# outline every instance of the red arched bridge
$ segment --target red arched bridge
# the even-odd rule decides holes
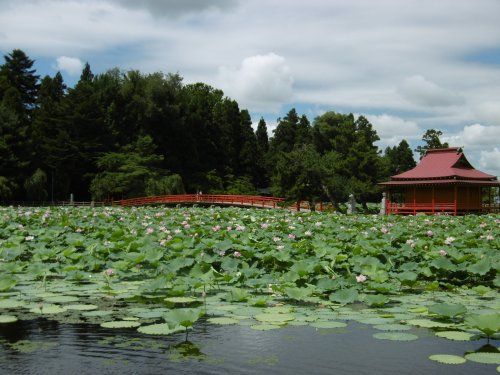
[[[225,195],[203,194],[185,194],[181,195],[169,195],[133,198],[113,202],[122,206],[137,206],[163,204],[212,204],[217,205],[240,206],[268,208],[284,208],[285,198],[280,198],[265,196],[241,195]],[[307,202],[300,202],[290,207],[285,207],[296,210],[305,209],[310,208]],[[322,209],[322,204],[317,208]]]

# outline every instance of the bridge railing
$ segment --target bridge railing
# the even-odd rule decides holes
[[[279,198],[263,196],[239,195],[226,195],[204,194],[185,194],[181,195],[170,195],[135,198],[128,199],[117,201],[114,203],[124,206],[134,206],[154,204],[175,204],[190,203],[213,204],[222,204],[247,206],[275,208],[279,207],[280,203],[284,202],[284,198]]]

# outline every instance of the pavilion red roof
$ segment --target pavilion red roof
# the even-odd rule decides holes
[[[410,170],[390,177],[392,182],[403,180],[411,180],[442,179],[492,181],[496,181],[496,176],[485,173],[474,168],[468,161],[460,148],[454,146],[453,148],[437,149],[432,149],[428,150],[417,166]]]

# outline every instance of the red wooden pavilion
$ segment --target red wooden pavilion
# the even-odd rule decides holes
[[[386,201],[386,214],[415,214],[420,212],[432,214],[438,213],[459,214],[499,211],[498,196],[498,189],[500,183],[495,176],[476,170],[468,161],[460,148],[434,149],[428,150],[417,166],[409,171],[392,176],[390,181],[381,183],[386,189],[387,194]]]

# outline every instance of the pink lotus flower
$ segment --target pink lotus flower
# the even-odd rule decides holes
[[[245,227],[240,225],[237,225],[236,228],[237,231],[244,231],[245,229]]]
[[[226,230],[227,228],[227,231],[231,231],[232,229],[232,227],[231,226],[227,226]]]
[[[146,231],[147,234],[152,234],[154,231],[154,229],[150,227],[148,227]]]
[[[439,253],[441,256],[446,256],[447,254],[448,253],[444,250],[440,250]]]
[[[295,239],[296,238],[295,234],[290,233],[289,235],[288,233],[288,238],[291,239]]]
[[[213,227],[212,226],[212,230],[215,232],[219,231],[221,228],[221,226],[217,225]]]
[[[356,280],[358,283],[362,283],[366,281],[367,279],[367,277],[365,275],[361,274],[357,276],[356,275]]]
[[[190,225],[189,224],[185,224],[184,227],[186,229],[190,229]]]
[[[238,258],[241,257],[242,254],[240,252],[236,251],[235,251],[233,255],[235,255],[233,256]]]
[[[112,276],[116,273],[115,272],[112,268],[109,268],[104,271],[106,276]]]
[[[426,233],[428,237],[432,237],[433,235],[433,231],[430,230],[426,232]]]
[[[390,231],[385,227],[382,227],[381,230],[382,233],[386,234]]]
[[[491,241],[495,240],[494,239],[493,235],[489,234],[486,236],[486,240]]]
[[[456,239],[453,237],[447,237],[444,242],[445,244],[449,245],[453,244],[451,243]]]
[[[270,226],[269,225],[268,223],[265,223],[261,224],[261,226],[262,229],[266,229]]]

